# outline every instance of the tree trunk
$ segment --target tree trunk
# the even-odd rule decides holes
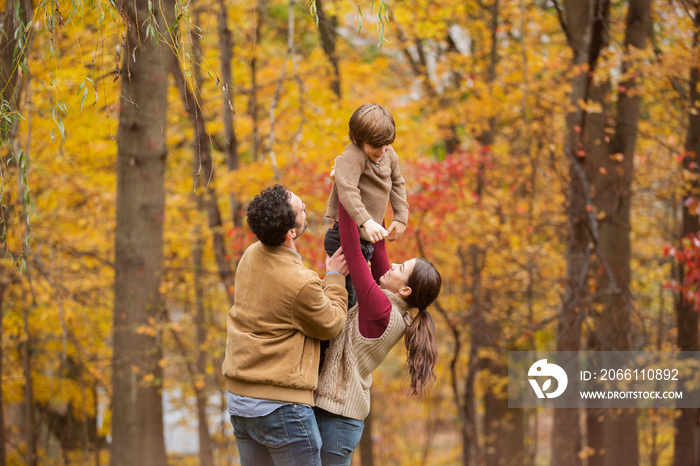
[[[93,427],[92,427],[95,432],[98,432],[98,427],[97,423],[98,419],[97,413],[99,412],[99,404],[97,386],[94,382],[91,387],[91,391],[93,403],[93,411],[95,414]],[[102,446],[102,440],[99,435],[95,444],[94,456],[95,460],[94,465],[96,466],[100,466],[100,454]]]
[[[29,311],[35,305],[26,305],[23,311],[23,326],[24,334],[22,342],[20,346],[23,371],[25,381],[24,392],[24,421],[26,446],[25,457],[26,466],[35,466],[37,460],[35,423],[34,408],[34,396],[32,372],[31,368],[32,342],[29,324]]]
[[[587,284],[590,256],[589,244],[590,240],[587,225],[587,196],[586,159],[580,156],[583,146],[582,135],[585,115],[579,104],[581,100],[585,101],[588,95],[588,74],[597,57],[597,50],[592,50],[593,38],[593,22],[600,0],[589,0],[583,1],[569,0],[564,3],[564,12],[568,22],[559,16],[573,54],[572,68],[578,72],[572,78],[570,105],[573,110],[567,113],[566,121],[567,135],[564,148],[565,156],[569,163],[569,187],[567,195],[567,222],[568,232],[566,252],[566,270],[565,291],[558,323],[556,347],[557,351],[576,351],[580,350],[581,322],[587,311]],[[575,409],[555,409],[552,432],[552,454],[550,462],[552,466],[565,465],[580,465],[581,437],[579,427],[579,411]]]
[[[601,112],[585,112],[584,117],[584,129],[582,138],[585,161],[585,175],[587,180],[595,180],[597,175],[596,170],[605,165],[609,152],[606,142],[606,118],[610,110],[610,82],[607,78],[596,84],[589,78],[587,84],[587,101],[600,107]],[[604,462],[604,456],[606,452],[604,428],[606,411],[595,408],[585,409],[586,425],[586,444],[589,449],[588,466],[602,466]],[[609,8],[605,8],[602,15],[593,21],[592,31],[592,56],[609,45]],[[592,299],[597,305],[588,308],[587,313],[596,322],[588,331],[588,351],[600,351],[605,349],[600,346],[601,338],[600,331],[602,327],[600,313],[597,309],[604,306],[597,296]],[[585,192],[597,192],[595,186]],[[592,200],[595,194],[590,193]]]
[[[333,75],[330,80],[330,85],[331,89],[336,95],[338,99],[341,99],[341,85],[339,67],[339,63],[336,51],[337,35],[337,17],[326,15],[323,5],[323,0],[316,0],[316,10],[318,18],[318,27],[323,49],[333,69]]]
[[[28,49],[18,50],[20,37],[26,45],[31,42],[31,34],[34,28],[30,28],[26,34],[24,28],[33,18],[34,10],[31,0],[22,0],[15,2],[5,2],[5,8],[0,17],[4,34],[0,34],[0,88],[2,92],[0,103],[14,110],[19,110],[20,91],[18,71],[26,57]],[[25,459],[27,465],[35,463],[36,455],[33,409],[33,392],[30,362],[30,342],[27,324],[25,326],[26,336],[20,346],[26,382],[25,386],[26,410],[25,416],[27,449]],[[0,124],[0,139],[13,140],[10,151],[12,157],[19,157],[16,151],[17,123],[16,119],[6,124],[4,118]],[[0,289],[0,395],[3,393],[2,363],[3,359],[2,348],[3,337],[2,333],[3,323],[4,297],[9,283],[4,282],[6,274],[3,270],[3,282]],[[6,465],[6,438],[4,414],[4,404],[0,396],[0,466]],[[8,234],[5,230],[10,221],[10,210],[2,203],[2,237]],[[16,198],[23,206],[25,197],[18,192]],[[3,240],[3,255],[7,258],[6,244]],[[22,315],[26,320],[28,309],[25,308]],[[20,172],[20,182],[18,186],[22,187],[22,175]],[[15,35],[16,30],[22,31]],[[21,220],[19,225],[25,225]]]
[[[3,32],[0,36],[0,73],[1,105],[19,113],[21,88],[20,74],[31,40],[32,27],[25,28],[33,20],[34,8],[31,0],[5,2],[0,19],[1,28]],[[36,457],[33,391],[31,369],[31,342],[28,321],[29,306],[25,306],[23,313],[25,336],[20,345],[21,358],[25,380],[25,423],[26,449],[25,460],[28,465],[35,465]],[[17,126],[17,117],[10,117],[8,124],[4,118],[0,123],[0,139],[11,140],[10,149],[10,156],[18,159]],[[0,466],[6,463],[6,443],[4,413],[4,403],[0,400]],[[19,191],[15,197],[21,205],[21,216],[27,216],[24,211],[23,180],[25,173],[19,173]],[[3,283],[0,298],[0,346],[2,342],[3,304],[7,283]],[[9,209],[2,203],[2,237],[7,234],[6,228],[9,223]],[[0,348],[0,399],[2,393],[2,353]],[[7,257],[6,244],[3,240],[3,257]],[[19,225],[25,225],[25,222],[20,220]],[[5,182],[3,173],[3,187]],[[12,114],[12,110],[6,114]]]
[[[468,370],[465,381],[465,405],[468,419],[465,427],[468,441],[463,447],[463,459],[465,466],[472,464],[481,465],[485,461],[487,465],[492,465],[500,452],[496,451],[492,443],[497,432],[496,422],[498,422],[497,401],[493,398],[492,387],[485,387],[482,446],[477,435],[477,427],[476,390],[475,385],[479,373],[487,375],[492,370],[496,363],[490,359],[481,357],[479,353],[482,348],[493,348],[495,341],[491,326],[487,321],[486,317],[488,313],[483,297],[482,276],[486,252],[477,245],[472,244],[467,251],[460,250],[460,258],[463,264],[470,273],[471,283],[468,291],[472,299],[470,320],[471,328],[471,340]],[[484,183],[483,170],[478,170],[476,195],[481,199]]]
[[[3,32],[0,36],[0,73],[1,105],[12,110],[6,113],[5,108],[2,113],[12,115],[12,111],[19,111],[20,104],[21,84],[19,70],[23,68],[34,27],[26,28],[33,18],[34,12],[33,3],[29,0],[20,1],[6,2],[0,20]],[[22,314],[25,334],[19,346],[25,380],[24,421],[26,444],[25,461],[28,466],[36,463],[36,450],[34,416],[34,398],[31,365],[31,342],[28,319],[28,314],[31,306],[25,306]],[[11,116],[8,123],[4,118],[0,123],[0,139],[12,141],[9,152],[12,158],[20,158],[17,138],[18,118]],[[0,464],[4,465],[6,460],[4,413],[4,405],[0,399]],[[26,218],[22,180],[26,172],[19,172],[18,176],[19,180],[19,191],[16,195],[20,209],[20,216]],[[2,236],[5,237],[9,218],[9,210],[3,203]],[[0,351],[0,396],[2,393],[2,355]],[[2,327],[2,301],[0,301],[0,331]],[[8,284],[2,283],[2,299]],[[19,220],[20,227],[27,223],[23,220]],[[22,238],[20,243],[24,246],[26,238]],[[3,337],[0,332],[0,344]],[[3,187],[5,182],[3,172]],[[17,159],[17,166],[21,165]],[[3,240],[3,249],[6,246]]]
[[[253,52],[250,62],[251,84],[251,91],[249,101],[249,110],[252,120],[252,160],[257,161],[261,155],[262,151],[260,144],[261,141],[258,118],[258,104],[257,100],[258,96],[257,77],[257,50],[254,46]],[[254,33],[254,44],[259,43],[263,21],[262,18],[264,14],[264,5],[263,0],[257,0],[256,25]]]
[[[194,386],[198,424],[199,462],[200,466],[214,466],[211,437],[208,428],[206,394],[205,387],[206,365],[204,351],[206,339],[203,276],[203,252],[205,243],[201,226],[198,222],[195,227],[193,259],[194,265],[195,314],[194,319],[196,338],[196,363],[192,382]],[[211,141],[207,133],[199,96],[192,92],[187,92],[187,86],[183,79],[180,83],[176,77],[186,107],[193,118],[194,133],[193,142],[193,177],[195,188],[193,198],[197,211],[207,211],[205,198],[213,183],[213,165],[211,161]],[[191,37],[193,49],[193,75],[196,89],[199,89],[201,80],[201,69],[199,65],[202,59],[201,45],[197,34]],[[200,10],[195,13],[194,23],[197,27],[200,23]],[[172,64],[175,73],[180,73],[179,65],[174,58]],[[215,206],[219,227],[221,222],[217,202]],[[206,189],[197,189],[197,183],[206,184]],[[199,180],[203,170],[203,180]]]
[[[219,0],[220,10],[218,22],[219,40],[221,52],[221,66],[223,98],[223,119],[225,139],[225,151],[228,170],[233,171],[239,169],[238,143],[234,125],[235,114],[233,76],[231,62],[233,58],[233,41],[232,34],[227,24],[227,8],[224,0]],[[234,194],[230,195],[233,226],[243,226],[243,216],[241,203]]]
[[[19,94],[16,89],[19,76],[18,70],[21,62],[25,59],[27,50],[16,50],[20,37],[26,45],[31,39],[30,35],[35,28],[32,27],[24,34],[25,26],[33,19],[34,13],[33,1],[29,0],[21,0],[17,1],[5,2],[5,9],[1,16],[3,34],[0,34],[0,89],[2,89],[2,102],[7,103],[14,109],[18,109]],[[15,34],[18,29],[23,32]]]
[[[163,266],[164,176],[167,151],[166,145],[168,73],[172,54],[162,36],[173,20],[174,4],[173,0],[162,0],[149,11],[149,0],[137,0],[121,4],[127,28],[125,54],[122,67],[121,106],[117,139],[117,216],[115,244],[115,280],[112,423],[111,465],[118,466],[129,464],[166,465],[162,402],[162,372],[158,363],[162,356],[161,340],[156,327],[162,316],[162,304],[159,290]],[[154,28],[157,39],[151,35]]]
[[[696,408],[679,409],[674,422],[675,431],[674,442],[674,466],[700,466],[700,409]],[[676,309],[678,336],[678,348],[682,351],[700,351],[699,314],[693,307],[693,303],[687,301],[681,296],[677,296],[675,305]],[[683,172],[700,174],[700,115],[694,112],[689,112],[687,133],[685,145],[685,152],[682,162]],[[682,211],[682,226],[681,239],[700,233],[700,223],[698,215],[690,212],[684,201]],[[695,109],[700,101],[700,93],[697,88],[700,83],[700,72],[697,66],[690,67],[689,80],[689,101],[685,108]],[[693,56],[697,53],[700,42],[700,7],[696,6],[693,16],[695,29],[692,46]],[[683,181],[689,185],[688,192],[684,193],[684,200],[697,195],[700,186],[697,177],[688,177]],[[685,276],[684,265],[677,265],[678,282],[682,284]]]
[[[435,308],[444,319],[451,333],[454,344],[450,357],[449,368],[451,389],[461,425],[460,433],[463,446],[471,445],[470,438],[468,431],[469,426],[467,408],[461,399],[458,374],[458,365],[462,352],[462,344],[461,337],[462,333],[459,323],[452,319],[438,299],[433,304]],[[423,245],[422,234],[420,230],[416,232],[416,240],[420,257],[426,257]],[[463,448],[464,452],[462,459],[462,464],[468,465],[471,459],[467,455],[467,450]],[[466,270],[466,264],[462,262],[463,277],[467,277]],[[465,387],[473,387],[473,383],[466,382]],[[474,398],[473,395],[467,396],[465,393],[465,400]],[[470,361],[476,359],[470,352]],[[473,373],[470,365],[467,373]],[[418,224],[422,224],[422,219],[418,219]]]
[[[485,455],[487,466],[521,466],[527,464],[525,445],[525,418],[523,409],[509,409],[506,394],[495,395],[493,388],[489,388],[484,395],[485,416],[484,421],[484,436],[487,442]],[[500,378],[507,378],[507,367],[503,366],[500,361],[490,367],[481,369],[481,373],[489,373]]]
[[[4,306],[4,299],[8,284],[4,283],[0,283],[0,394],[3,394],[3,363],[4,353],[2,349],[3,338]],[[5,427],[4,404],[3,397],[0,395],[0,466],[5,466],[6,462],[6,436]]]
[[[206,211],[209,222],[209,227],[212,233],[212,247],[220,279],[225,288],[229,302],[232,306],[234,299],[234,275],[229,262],[226,258],[225,238],[223,232],[223,224],[219,207],[218,196],[214,186],[214,169],[211,151],[211,138],[206,128],[204,118],[199,101],[187,84],[178,63],[173,62],[171,70],[176,86],[180,92],[186,110],[191,120],[195,130],[194,147],[194,182],[196,187],[203,190],[200,207],[202,211]]]
[[[607,350],[628,351],[632,350],[632,336],[631,319],[633,310],[630,267],[631,251],[630,231],[631,223],[631,197],[637,130],[640,113],[641,96],[638,81],[633,72],[637,66],[627,57],[622,65],[622,76],[631,76],[620,82],[614,134],[608,153],[594,163],[597,168],[594,185],[594,202],[599,220],[598,239],[602,265],[599,269],[596,288],[600,294],[597,301],[601,303],[600,337],[609,347],[602,348]],[[639,463],[636,410],[626,410],[619,412],[609,410],[604,417],[605,465],[624,464],[632,466]],[[645,48],[650,14],[650,0],[630,0],[625,31],[625,53],[632,53],[634,49],[641,50]]]

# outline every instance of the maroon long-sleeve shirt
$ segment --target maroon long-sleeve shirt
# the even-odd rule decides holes
[[[386,252],[385,240],[374,243],[374,251],[371,261],[371,272],[360,250],[360,238],[357,225],[340,203],[338,203],[338,218],[341,243],[351,277],[356,291],[359,307],[358,312],[359,330],[361,335],[366,338],[379,338],[387,328],[390,318],[392,304],[379,286],[379,278],[389,270],[390,266]]]

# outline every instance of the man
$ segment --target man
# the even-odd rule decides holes
[[[344,285],[348,269],[341,251],[326,259],[326,277],[322,281],[316,273],[305,267],[296,249],[296,242],[307,227],[305,207],[300,198],[280,185],[275,185],[254,198],[248,209],[247,218],[249,226],[259,241],[250,246],[242,256],[236,272],[236,298],[227,318],[227,337],[226,352],[222,370],[227,380],[230,413],[242,465],[321,465],[320,454],[321,439],[313,412],[313,391],[317,385],[320,354],[320,340],[332,339],[340,334],[345,324],[347,308],[347,292]]]

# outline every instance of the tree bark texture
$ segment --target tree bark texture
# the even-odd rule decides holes
[[[674,442],[674,466],[700,466],[700,409],[693,409],[680,409],[674,422],[675,431]],[[678,331],[678,349],[682,351],[700,351],[699,314],[694,308],[693,303],[687,301],[681,296],[677,296],[675,305]],[[682,168],[684,172],[700,175],[700,116],[696,113],[688,112],[688,124]],[[698,215],[691,212],[684,202],[682,208],[682,225],[681,238],[698,234],[700,230],[700,223]],[[689,74],[689,101],[686,108],[694,109],[700,100],[698,88],[700,84],[700,70],[696,67],[691,67]],[[692,49],[696,55],[700,45],[700,6],[696,5],[693,17],[695,28]],[[692,177],[683,181],[691,187],[684,195],[684,200],[690,197],[700,198],[700,184],[697,178]],[[682,284],[685,277],[685,269],[683,265],[677,265],[677,280]]]
[[[239,169],[238,141],[235,130],[234,86],[233,88],[234,77],[231,64],[233,57],[233,35],[228,26],[227,18],[228,11],[224,0],[219,0],[220,10],[218,21],[219,40],[221,52],[221,72],[223,99],[223,118],[225,142],[225,151],[228,170],[232,171]],[[241,203],[234,194],[230,194],[233,225],[234,227],[243,225],[243,216]]]
[[[585,112],[583,118],[582,135],[583,161],[581,165],[586,178],[591,184],[582,191],[592,198],[585,203],[594,202],[596,190],[594,183],[596,179],[596,171],[605,164],[608,157],[608,146],[605,142],[607,137],[606,130],[606,118],[610,111],[610,80],[606,79],[596,82],[588,77],[587,82],[587,102],[599,106],[600,112]],[[605,440],[605,411],[600,409],[585,409],[587,446],[589,447],[588,466],[603,466],[606,451]],[[609,4],[601,1],[596,7],[592,21],[591,51],[589,58],[590,69],[595,70],[598,56],[609,44]],[[596,324],[588,330],[587,351],[604,351],[600,332],[602,330],[601,315],[597,310],[598,306],[587,307],[587,313],[594,318]],[[589,237],[592,241],[596,241],[596,231],[592,231],[591,221],[584,222],[590,232]],[[596,295],[591,299],[598,304],[602,304]],[[591,267],[595,270],[595,259]]]
[[[212,233],[212,249],[214,253],[219,276],[225,287],[230,304],[233,305],[234,295],[234,275],[229,262],[226,258],[226,249],[221,212],[219,208],[218,195],[214,187],[213,180],[214,167],[212,157],[212,140],[206,128],[204,117],[199,101],[192,90],[188,86],[178,63],[172,62],[172,73],[177,87],[180,92],[185,108],[191,120],[195,131],[194,145],[194,181],[198,191],[202,191],[200,209],[206,212],[209,222],[209,227]]]
[[[24,338],[20,345],[21,349],[23,374],[25,380],[23,405],[24,411],[24,426],[26,446],[24,457],[27,466],[33,466],[37,464],[36,429],[34,410],[34,393],[32,373],[32,351],[33,340],[30,332],[29,321],[29,314],[30,310],[35,305],[27,305],[23,311],[23,322]]]
[[[5,416],[4,412],[5,408],[3,399],[0,396],[0,466],[6,466],[6,447]],[[3,342],[4,305],[5,299],[5,295],[8,285],[3,280],[0,284],[0,343]],[[3,393],[4,380],[3,375],[3,363],[4,353],[2,349],[2,344],[0,344],[0,394]]]
[[[205,389],[206,365],[204,350],[207,335],[206,327],[203,280],[203,255],[205,240],[200,223],[195,228],[193,257],[194,265],[195,313],[194,320],[196,336],[196,362],[193,383],[196,400],[198,424],[199,454],[199,465],[204,466],[213,466],[214,462],[211,436],[208,428],[206,393]],[[213,165],[211,155],[211,139],[206,131],[205,118],[200,105],[200,95],[188,90],[187,84],[184,80],[178,81],[177,76],[181,75],[179,64],[173,58],[172,67],[186,107],[189,112],[195,130],[193,140],[193,177],[195,188],[193,199],[198,211],[202,212],[207,211],[207,195],[213,201],[214,217],[219,223],[213,234],[221,236],[220,228],[221,224],[216,193],[213,187]],[[198,35],[192,35],[194,58],[193,74],[196,88],[200,88],[202,51]],[[202,172],[206,189],[196,189]],[[200,11],[195,16],[195,25],[200,26]],[[210,225],[212,215],[210,211]]]
[[[615,121],[615,132],[611,140],[609,150],[594,162],[596,169],[593,183],[594,203],[599,221],[598,228],[598,254],[605,267],[597,267],[596,289],[599,294],[596,299],[602,306],[599,328],[602,350],[628,351],[633,350],[631,321],[633,310],[631,287],[631,198],[634,169],[634,156],[641,102],[641,86],[632,53],[645,48],[650,15],[651,0],[630,0],[626,21],[624,46],[626,55],[622,67],[622,76],[627,77],[620,82]],[[610,466],[624,464],[632,466],[639,463],[636,409],[635,410],[609,411],[605,416],[603,425],[605,456],[604,464]]]
[[[258,95],[257,72],[257,53],[255,47],[250,61],[251,91],[248,109],[252,119],[252,160],[258,161],[261,153],[262,153],[260,132],[258,114]],[[265,13],[265,7],[264,0],[258,0],[256,10],[256,24],[254,33],[254,43],[257,44],[260,40],[261,30],[263,23],[263,16]]]
[[[198,427],[199,453],[199,465],[204,466],[214,466],[212,443],[207,416],[206,387],[206,364],[204,350],[206,339],[203,270],[203,253],[206,242],[200,223],[195,226],[193,260],[194,266],[195,314],[194,319],[196,338],[196,362],[192,380],[196,400]],[[195,130],[193,140],[193,176],[195,191],[192,196],[197,210],[201,212],[206,211],[206,194],[212,188],[213,176],[213,165],[211,161],[211,139],[208,135],[200,102],[200,95],[189,91],[183,78],[179,83],[176,76],[176,81],[181,91],[186,109],[190,110]],[[201,69],[200,65],[202,58],[201,44],[197,35],[192,35],[192,42],[194,55],[193,74],[196,88],[199,88],[201,80]],[[179,65],[174,58],[172,62],[173,73],[177,75],[181,73]],[[197,188],[202,170],[204,171],[203,181],[206,185],[206,190]],[[200,26],[200,12],[195,13],[195,25]],[[218,202],[215,207],[219,221]]]
[[[152,465],[166,465],[162,406],[161,341],[157,325],[162,316],[162,304],[159,290],[163,266],[164,176],[167,151],[166,143],[168,74],[172,55],[167,42],[168,28],[174,16],[174,0],[161,0],[154,4],[150,13],[148,0],[136,0],[122,3],[121,8],[127,28],[124,60],[121,71],[121,105],[117,141],[117,216],[115,244],[115,259],[112,427],[111,464],[117,466],[129,464]],[[147,30],[148,25],[158,36],[157,41]]]
[[[578,102],[588,97],[588,73],[597,56],[597,50],[592,50],[593,40],[593,19],[600,6],[600,0],[570,1],[564,2],[563,11],[559,12],[562,25],[573,54],[572,67],[578,72],[573,76],[569,104],[573,110],[568,113],[566,119],[567,135],[564,148],[565,156],[569,163],[569,187],[567,195],[567,220],[568,234],[566,252],[566,270],[565,291],[557,328],[556,351],[579,351],[580,345],[582,320],[587,311],[587,284],[590,256],[589,246],[590,238],[587,223],[587,200],[586,159],[579,156],[583,150],[582,134],[585,115]],[[574,409],[554,410],[551,465],[581,465],[579,454],[582,440],[579,429],[579,411]]]
[[[19,37],[23,39],[24,47],[28,46],[33,28],[25,29],[26,25],[32,20],[34,13],[33,1],[29,0],[5,2],[5,8],[1,17],[3,34],[0,34],[0,89],[2,89],[2,102],[9,104],[11,108],[18,109],[19,94],[16,90],[19,76],[19,63],[26,55],[26,48],[21,48],[22,52],[18,53]],[[19,29],[23,32],[17,35],[14,33]]]
[[[336,17],[327,15],[323,5],[325,0],[316,0],[316,8],[318,19],[318,28],[323,50],[329,61],[333,70],[333,75],[330,80],[330,85],[331,89],[336,95],[339,100],[341,97],[341,85],[339,67],[339,62],[336,50],[337,36],[337,30],[338,22]]]
[[[20,68],[28,49],[33,28],[25,28],[33,20],[34,8],[31,0],[5,2],[4,9],[0,15],[0,22],[3,32],[0,36],[0,89],[2,89],[0,114],[12,113],[20,109]],[[29,310],[25,308],[24,313],[26,337],[20,346],[25,382],[25,437],[26,442],[25,459],[26,464],[31,465],[36,464],[36,450],[34,416],[34,398],[31,374],[31,341],[26,320]],[[16,149],[17,125],[15,120],[6,125],[4,118],[0,124],[0,139],[6,138],[11,141],[10,152],[13,157],[18,157]],[[6,465],[6,442],[4,412],[4,403],[0,399],[0,466]],[[5,293],[9,284],[6,280],[13,281],[14,272],[3,272],[0,296],[0,343],[2,343],[3,305]],[[12,212],[12,207],[2,204],[2,218],[1,218],[3,234]],[[24,197],[21,192],[16,194],[16,198],[21,204],[22,215],[26,216],[23,204]],[[0,394],[2,394],[2,354],[0,351]],[[3,240],[3,252],[7,255],[6,245]]]

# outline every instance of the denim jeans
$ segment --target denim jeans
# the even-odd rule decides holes
[[[291,404],[280,407],[266,416],[250,418],[231,416],[231,420],[242,466],[271,466],[304,465],[321,466],[320,450],[321,446],[321,437],[315,420],[313,407],[303,404]]]
[[[314,408],[316,419],[322,440],[321,459],[323,466],[349,466],[351,461],[352,454],[360,441],[364,427],[364,421],[349,418],[331,413],[319,408]]]

